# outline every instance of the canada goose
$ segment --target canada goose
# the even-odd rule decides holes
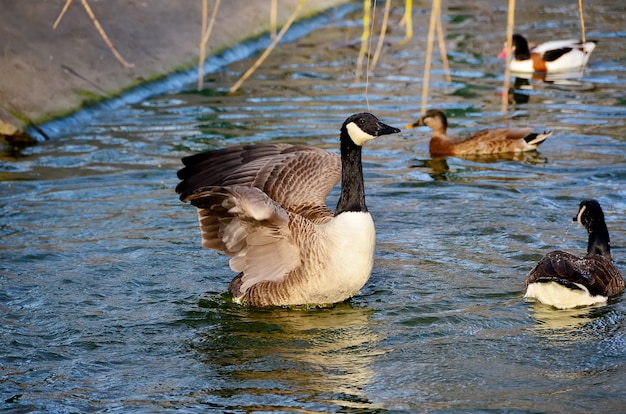
[[[399,129],[386,125],[369,113],[358,113],[347,118],[340,130],[340,156],[314,147],[277,144],[236,147],[202,153],[183,158],[184,168],[177,173],[182,180],[176,188],[181,200],[197,207],[204,247],[220,250],[231,256],[230,267],[239,273],[227,287],[237,302],[257,306],[319,305],[341,302],[358,293],[368,280],[372,269],[375,240],[374,224],[366,206],[362,171],[361,152],[364,143],[381,135],[399,133]],[[334,213],[325,205],[326,196],[341,179],[341,191],[339,201]]]
[[[565,309],[605,302],[611,297],[624,291],[625,281],[611,259],[609,235],[601,205],[595,200],[585,200],[580,203],[578,214],[573,219],[586,228],[589,234],[587,255],[581,258],[563,251],[554,251],[547,254],[528,274],[525,283],[525,298],[534,299],[545,304],[561,309]]]
[[[586,65],[591,53],[596,48],[597,41],[593,40],[588,40],[584,43],[580,40],[573,39],[550,41],[542,43],[530,48],[526,39],[522,36],[518,34],[514,34],[512,40],[512,48],[514,57],[510,63],[510,67],[513,72],[555,72],[582,67]],[[503,49],[497,57],[501,59],[509,55],[511,53],[506,44]]]
[[[430,153],[437,156],[450,155],[483,155],[505,153],[514,153],[534,150],[546,139],[550,136],[553,132],[533,133],[532,128],[514,129],[488,129],[476,132],[466,137],[453,137],[446,134],[448,125],[446,115],[440,109],[430,109],[416,122],[405,127],[409,129],[422,126],[427,126],[434,130],[429,146]]]

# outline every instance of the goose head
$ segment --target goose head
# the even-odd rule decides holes
[[[604,224],[605,222],[603,211],[598,201],[590,199],[588,200],[584,200],[580,203],[579,208],[577,215],[573,217],[573,221],[576,221],[586,228],[588,232],[590,232],[595,229],[597,225]]]
[[[611,259],[610,248],[610,238],[602,209],[598,201],[590,199],[580,202],[578,214],[573,219],[581,224],[587,231],[589,235],[587,255],[601,255]]]
[[[431,128],[437,131],[441,130],[446,131],[448,126],[447,118],[444,112],[440,110],[436,109],[431,109],[426,111],[422,117],[416,122],[412,124],[406,126],[407,129],[415,128],[421,126],[426,126]]]
[[[358,146],[363,146],[365,142],[374,139],[379,136],[384,135],[398,133],[401,131],[400,130],[383,123],[375,116],[371,113],[363,112],[348,117],[342,126],[341,131],[341,135],[342,139],[349,138],[352,142]]]

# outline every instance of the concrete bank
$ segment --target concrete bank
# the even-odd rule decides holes
[[[86,104],[115,97],[124,91],[148,81],[153,81],[179,70],[190,69],[197,66],[202,23],[202,0],[89,0],[87,4],[121,57],[132,66],[125,66],[116,58],[99,33],[81,0],[73,0],[57,28],[53,30],[53,25],[67,0],[40,0],[28,1],[0,0],[0,136],[12,145],[32,141],[24,132],[26,128],[70,114]],[[270,31],[270,0],[224,0],[220,3],[215,24],[206,51],[207,57]],[[347,2],[349,0],[307,0],[297,19],[302,19]],[[297,7],[299,0],[278,0],[277,24],[281,27]],[[209,17],[215,4],[215,0],[208,0]]]

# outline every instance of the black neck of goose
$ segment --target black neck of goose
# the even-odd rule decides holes
[[[362,163],[361,159],[362,147],[354,143],[345,130],[341,131],[341,152],[342,168],[341,193],[335,213],[336,216],[343,212],[368,212],[365,202],[364,184],[362,170]]]
[[[589,226],[588,230],[589,234],[587,256],[597,255],[601,255],[611,259],[610,250],[610,240],[607,226],[603,220],[598,221],[593,221]]]

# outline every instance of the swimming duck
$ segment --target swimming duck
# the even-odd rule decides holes
[[[197,206],[203,247],[222,251],[231,256],[230,267],[239,273],[227,287],[237,302],[257,306],[319,305],[341,302],[358,293],[368,280],[372,269],[375,243],[374,223],[366,207],[361,156],[363,143],[380,136],[401,131],[383,123],[370,113],[358,113],[347,118],[340,130],[340,156],[318,148],[300,145],[274,144],[235,147],[201,153],[183,158],[184,167],[177,173],[181,181],[176,188],[181,200]],[[324,204],[327,195],[341,179],[340,199],[334,212]]]
[[[621,293],[624,289],[625,285],[624,279],[611,259],[609,235],[601,205],[595,200],[585,200],[580,203],[578,214],[573,219],[585,227],[589,234],[587,255],[581,258],[563,251],[554,251],[549,253],[528,273],[525,283],[525,298],[534,299],[545,304],[561,309],[565,309],[605,302],[611,297]]]
[[[546,139],[550,136],[553,132],[534,133],[531,128],[513,129],[489,129],[476,132],[466,137],[453,137],[446,134],[448,125],[446,116],[440,109],[430,109],[416,122],[405,127],[408,129],[426,125],[434,130],[429,146],[430,153],[437,156],[450,155],[484,155],[504,153],[515,153],[534,150]]]
[[[582,67],[586,65],[591,53],[596,48],[597,41],[593,40],[589,40],[584,43],[580,40],[572,39],[551,41],[545,42],[530,48],[526,39],[522,36],[518,34],[514,34],[512,38],[512,48],[514,57],[510,63],[510,67],[513,72],[521,72],[525,73],[540,72],[553,72],[569,70]],[[501,59],[509,55],[511,53],[506,44],[503,49],[497,57]]]

